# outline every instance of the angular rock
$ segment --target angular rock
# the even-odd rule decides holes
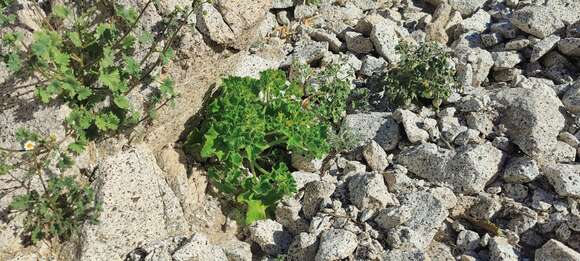
[[[460,47],[455,49],[455,54],[458,59],[458,63],[456,64],[457,76],[460,83],[464,86],[470,86],[477,87],[487,80],[488,75],[494,63],[492,55],[486,50],[479,48]]]
[[[550,183],[554,188],[559,195],[563,197],[571,197],[580,198],[580,165],[576,164],[550,164],[542,168],[542,171],[547,178]]]
[[[566,39],[561,39],[558,43],[558,47],[559,51],[566,55],[580,57],[580,38],[564,38]]]
[[[421,260],[430,260],[429,256],[425,252],[425,251],[415,248],[406,248],[404,249],[394,249],[390,250],[383,255],[381,260],[388,261],[399,261],[406,260],[404,261]]]
[[[293,0],[272,0],[272,8],[275,9],[283,9],[287,8],[292,7],[295,5],[295,1]]]
[[[553,261],[576,260],[580,260],[580,254],[574,250],[560,242],[554,239],[551,239],[543,245],[540,249],[536,250],[535,255],[535,260],[542,261]]]
[[[305,187],[303,207],[303,213],[306,218],[311,218],[316,215],[320,207],[320,205],[325,199],[329,199],[333,193],[336,187],[334,183],[329,182],[324,180],[322,181],[316,181],[308,183]]]
[[[398,122],[402,124],[407,135],[407,137],[411,143],[417,143],[422,141],[426,141],[429,137],[429,133],[425,130],[422,129],[417,125],[422,121],[419,116],[408,110],[398,109],[393,115],[394,119]]]
[[[464,16],[469,16],[474,13],[474,12],[480,8],[482,8],[486,1],[487,0],[449,0],[449,4],[453,7],[453,9],[457,10]]]
[[[373,140],[371,140],[363,150],[363,155],[368,164],[371,168],[371,169],[375,171],[380,172],[384,171],[389,164],[389,160],[387,159],[387,155],[380,145]]]
[[[204,3],[199,9],[197,16],[197,21],[196,25],[198,30],[215,42],[224,45],[229,44],[236,38],[233,32],[226,22],[223,19],[222,15],[213,5],[208,3]]]
[[[313,159],[302,155],[297,153],[293,153],[291,156],[291,161],[292,167],[304,172],[318,172],[322,166],[322,159]]]
[[[490,261],[515,261],[519,260],[518,254],[515,251],[513,247],[506,238],[502,237],[494,237],[489,241],[490,257]]]
[[[338,260],[346,258],[354,252],[358,244],[358,240],[356,234],[346,230],[342,229],[330,229],[330,230],[323,232],[320,239],[320,243],[319,248],[316,254],[315,259],[317,261],[334,260]]]
[[[496,196],[483,193],[478,195],[476,203],[469,210],[469,215],[479,220],[491,220],[502,207],[502,203]]]
[[[350,114],[346,116],[342,128],[344,129],[351,130],[361,141],[358,145],[363,145],[371,139],[375,141],[387,152],[396,148],[399,142],[400,138],[399,126],[392,117],[390,113],[371,112],[371,113]]]
[[[363,58],[362,62],[361,73],[362,74],[366,76],[371,76],[376,72],[381,72],[386,66],[386,61],[381,57],[382,58],[377,58],[373,56],[369,55],[368,55]]]
[[[464,230],[459,233],[457,237],[456,245],[462,252],[466,252],[474,250],[479,246],[480,237],[479,237],[478,233],[475,232],[470,230]]]
[[[275,221],[269,219],[257,221],[248,227],[248,230],[250,234],[250,239],[261,247],[262,250],[268,254],[273,255],[277,255],[282,253],[286,251],[291,243],[292,237],[288,232],[283,229],[283,226]]]
[[[295,237],[288,250],[287,260],[291,261],[314,260],[318,249],[319,243],[317,236],[306,233],[301,233]]]
[[[308,230],[308,222],[300,217],[299,213],[302,207],[299,201],[293,198],[287,198],[280,202],[277,207],[275,213],[276,221],[283,225],[285,228],[293,234],[298,234]]]
[[[349,50],[355,53],[360,54],[366,54],[371,52],[374,50],[373,43],[370,39],[357,32],[347,32],[346,34],[345,32],[346,45],[348,49]]]
[[[358,207],[360,209],[374,208],[381,209],[390,206],[399,205],[396,197],[389,192],[384,182],[383,176],[381,174],[373,173],[363,173],[355,175],[351,178],[348,184],[350,199],[351,203]]]
[[[374,46],[378,53],[390,63],[394,64],[398,63],[400,58],[395,49],[399,43],[399,39],[395,30],[398,26],[394,22],[377,15],[371,17],[367,17],[367,19],[370,19],[372,25],[372,29],[370,33],[370,38],[374,45]]]
[[[296,183],[297,189],[299,191],[303,189],[306,184],[311,182],[314,181],[319,181],[320,179],[320,175],[315,173],[308,172],[302,171],[296,171],[291,173],[292,176]]]
[[[538,160],[542,160],[543,154],[550,154],[557,142],[557,137],[564,125],[564,117],[558,109],[563,105],[551,88],[544,84],[539,84],[534,89],[520,88],[513,88],[500,91],[497,96],[497,100],[505,106],[501,119],[501,123],[507,127],[507,132],[512,142],[519,146],[522,151],[534,159]]]
[[[311,33],[310,32],[310,37],[315,40],[321,42],[327,42],[329,45],[329,49],[335,52],[340,52],[343,48],[343,44],[340,40],[335,34],[331,33],[321,30],[316,30]]]
[[[393,207],[384,209],[380,211],[374,219],[378,226],[386,231],[388,231],[398,226],[402,225],[406,222],[411,218],[411,212],[409,208],[405,206],[399,207]]]
[[[510,21],[517,27],[523,31],[540,38],[544,38],[552,34],[556,31],[564,27],[564,24],[560,18],[556,17],[551,9],[545,6],[534,5],[530,5],[517,10],[513,15]]]
[[[194,234],[187,242],[172,254],[172,260],[177,261],[200,260],[223,261],[227,261],[228,258],[222,248],[209,244],[208,240],[205,236],[198,234]]]
[[[539,168],[535,160],[523,157],[518,158],[511,159],[504,172],[502,178],[507,182],[516,183],[525,183],[530,182],[540,175]]]
[[[155,164],[156,160],[150,151],[145,147],[138,147],[128,151],[119,153],[106,159],[99,164],[96,174],[97,178],[93,184],[96,192],[98,201],[102,204],[102,211],[99,217],[99,224],[86,224],[81,233],[80,260],[111,260],[125,255],[142,243],[166,238],[176,235],[187,234],[189,229],[178,199],[163,178],[163,171]]]
[[[318,42],[311,40],[302,40],[295,44],[294,52],[287,59],[282,65],[290,65],[295,60],[305,63],[311,63],[318,60],[322,59],[329,48],[329,42]]]
[[[216,0],[214,2],[216,7],[223,16],[224,20],[237,38],[241,36],[243,33],[259,24],[266,16],[272,4],[272,0]]]
[[[562,99],[562,101],[568,111],[572,113],[576,113],[576,114],[580,113],[580,80],[579,80],[567,91]]]
[[[493,52],[492,55],[494,62],[494,70],[498,71],[501,70],[509,69],[513,68],[522,61],[522,59],[521,55],[517,52],[513,51],[508,51],[510,52]]]
[[[228,259],[228,261],[253,261],[252,257],[251,246],[249,243],[241,241],[234,239],[235,240],[230,240],[220,244]]]
[[[533,47],[532,52],[530,60],[531,62],[535,62],[539,60],[541,58],[547,53],[553,49],[560,40],[560,37],[556,35],[551,35],[536,43]]]

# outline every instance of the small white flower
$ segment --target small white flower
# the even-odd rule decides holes
[[[36,147],[36,143],[33,141],[26,141],[24,144],[24,148],[26,151],[30,151],[34,149]]]

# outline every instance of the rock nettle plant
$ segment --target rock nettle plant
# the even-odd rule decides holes
[[[281,198],[296,191],[296,186],[287,165],[289,153],[298,153],[307,157],[321,158],[330,150],[326,139],[330,126],[318,116],[317,112],[306,107],[303,102],[304,90],[300,84],[288,82],[283,71],[271,70],[262,73],[260,79],[230,77],[224,80],[219,95],[209,106],[205,121],[200,128],[190,134],[188,143],[195,150],[199,150],[202,158],[210,159],[209,176],[217,188],[237,202],[247,205],[246,223],[265,218]]]
[[[417,47],[405,42],[401,42],[396,51],[400,54],[401,59],[397,66],[386,73],[383,79],[383,83],[385,87],[385,95],[394,105],[405,105],[423,100],[430,100],[434,107],[438,108],[442,102],[451,95],[452,91],[459,88],[455,78],[455,71],[450,62],[450,55],[441,47],[435,43],[422,43]]]
[[[177,96],[171,78],[158,76],[159,68],[168,63],[174,54],[173,47],[180,30],[186,23],[193,9],[177,9],[165,18],[155,34],[137,29],[140,20],[146,9],[153,6],[157,1],[149,0],[141,11],[119,5],[115,1],[101,0],[89,6],[81,4],[76,12],[63,5],[54,5],[47,16],[37,16],[41,29],[34,32],[30,44],[23,40],[23,35],[16,30],[3,34],[0,56],[11,72],[14,82],[37,78],[35,94],[40,102],[47,104],[55,100],[64,102],[71,110],[64,123],[67,129],[65,138],[57,141],[55,137],[46,137],[27,130],[19,130],[16,137],[24,148],[0,148],[0,174],[10,174],[14,171],[27,173],[20,182],[29,193],[16,197],[11,205],[13,210],[26,212],[25,227],[33,242],[43,239],[57,238],[63,240],[69,238],[85,220],[94,220],[98,209],[91,189],[71,179],[58,176],[73,164],[72,155],[81,153],[89,141],[118,132],[152,118],[160,107],[170,103]],[[129,100],[129,95],[135,88],[144,86],[154,90],[144,105],[146,113],[142,116],[138,107]],[[15,25],[15,16],[7,13],[14,1],[5,0],[0,3],[0,25],[10,28]],[[32,177],[37,177],[42,184],[43,191],[32,190],[30,185]],[[30,8],[35,8],[42,14],[42,8],[33,1]],[[57,174],[46,183],[45,173]],[[55,166],[61,171],[53,171]]]

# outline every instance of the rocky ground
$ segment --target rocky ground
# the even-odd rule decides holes
[[[133,137],[113,138],[93,145],[79,168],[92,173],[91,181],[103,206],[99,224],[85,226],[79,237],[59,247],[59,259],[68,260],[488,260],[580,260],[580,1],[573,0],[321,0],[318,6],[291,0],[218,0],[201,6],[178,51],[179,60],[168,71],[179,79],[178,91],[185,94],[177,102],[179,110],[166,109],[157,123]],[[180,149],[181,135],[191,116],[201,108],[204,94],[223,75],[254,76],[267,68],[287,68],[295,58],[318,67],[340,63],[344,72],[349,74],[354,88],[367,88],[371,93],[371,111],[352,112],[344,119],[343,128],[352,130],[361,141],[359,149],[334,157],[328,174],[320,175],[321,161],[292,160],[299,192],[278,205],[274,219],[259,221],[248,227],[237,225],[230,216],[231,210],[219,200],[206,180],[202,166],[196,166]],[[463,90],[450,96],[439,110],[417,106],[393,108],[373,84],[373,76],[397,64],[399,58],[395,50],[400,41],[420,42],[435,41],[449,48]],[[55,250],[49,246],[26,247],[19,243],[20,221],[5,213],[8,201],[18,191],[12,191],[0,197],[0,260],[35,260],[55,254]],[[53,132],[63,127],[46,124],[64,115],[62,106],[39,108],[21,105],[0,112],[0,145],[11,145],[14,126],[33,126]],[[154,9],[148,19],[153,21],[163,10]],[[163,1],[162,6],[175,4],[181,1]],[[0,188],[10,188],[8,181],[0,183]],[[142,4],[140,0],[126,0],[132,4]],[[19,18],[26,22],[24,11]]]

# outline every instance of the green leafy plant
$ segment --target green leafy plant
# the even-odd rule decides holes
[[[56,238],[60,240],[68,240],[73,234],[77,233],[81,225],[86,221],[96,224],[99,206],[94,203],[95,196],[93,190],[88,186],[83,186],[78,183],[71,177],[57,177],[49,179],[44,192],[39,192],[35,190],[23,195],[15,197],[9,206],[13,210],[27,213],[24,223],[24,230],[29,233],[30,239],[32,243],[36,243],[41,240],[51,238]]]
[[[14,23],[16,19],[16,15],[8,13],[7,10],[10,6],[12,6],[15,0],[0,0],[0,26],[4,26],[8,24]]]
[[[455,90],[459,88],[455,76],[455,72],[450,63],[450,56],[444,49],[435,43],[423,43],[418,46],[413,46],[403,41],[397,48],[397,52],[401,55],[401,59],[398,66],[388,71],[384,77],[383,82],[385,90],[385,95],[394,105],[405,105],[420,101],[421,99],[430,100],[434,107],[438,108],[443,101]]]
[[[320,158],[328,152],[329,148],[326,137],[329,126],[317,116],[315,111],[304,107],[301,98],[305,94],[299,84],[287,82],[284,71],[269,70],[262,73],[260,79],[233,77],[226,78],[220,89],[220,95],[209,105],[206,118],[201,127],[193,131],[189,136],[187,146],[194,151],[199,151],[202,158],[211,159],[211,166],[208,172],[213,183],[220,191],[232,197],[235,201],[246,205],[246,223],[265,218],[267,214],[280,199],[296,191],[295,183],[286,164],[290,153],[298,153],[309,157]]]
[[[153,36],[149,31],[138,32],[136,28],[145,11],[154,1],[149,0],[140,12],[134,9],[103,0],[77,14],[64,5],[53,5],[52,13],[40,21],[43,29],[34,33],[32,43],[28,45],[22,41],[22,35],[16,32],[6,34],[1,37],[5,51],[0,56],[16,76],[40,75],[40,80],[37,84],[36,95],[41,102],[48,103],[56,99],[64,101],[72,110],[65,122],[70,134],[76,141],[68,146],[71,152],[80,153],[89,141],[134,125],[151,118],[159,107],[169,104],[177,95],[173,87],[174,83],[172,79],[151,74],[158,68],[168,63],[175,53],[172,47],[181,28],[187,23],[187,18],[193,11],[178,9],[166,18],[159,33]],[[145,106],[149,113],[142,117],[129,98],[129,93],[137,87],[142,85],[156,87]],[[137,55],[140,48],[144,48],[143,55]],[[168,38],[162,43],[161,39]]]

